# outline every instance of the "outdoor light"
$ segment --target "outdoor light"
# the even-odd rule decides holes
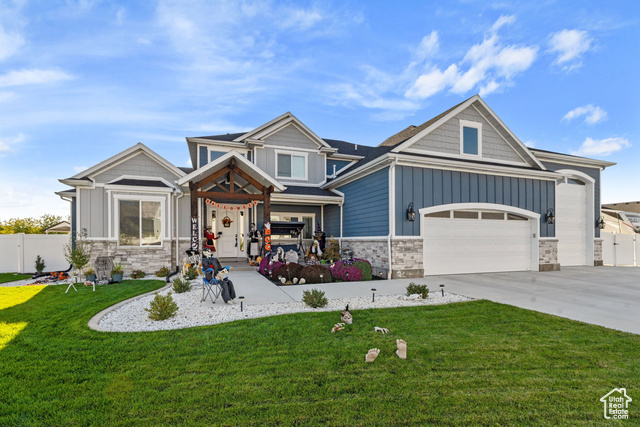
[[[238,297],[240,301],[241,312],[243,312],[243,301],[245,297],[244,296],[240,296]]]
[[[376,288],[371,288],[372,294],[372,302],[375,302],[375,296]]]
[[[323,274],[320,274],[319,276],[321,280],[321,283],[323,283]]]
[[[596,222],[596,226],[601,230],[603,230],[605,227],[605,222],[603,217],[601,216]]]
[[[243,216],[244,216],[244,211],[240,211],[240,215]]]
[[[444,286],[445,286],[444,284],[440,284],[439,286],[441,289],[442,295],[444,298]]]
[[[555,222],[555,217],[553,208],[549,208],[546,213],[545,216],[545,222],[548,224],[554,224]]]
[[[415,216],[416,216],[415,212],[413,208],[414,207],[413,202],[410,202],[407,209],[406,214],[406,216],[407,220],[412,222],[415,221]]]

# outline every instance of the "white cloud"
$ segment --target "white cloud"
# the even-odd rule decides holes
[[[423,62],[438,51],[439,47],[439,37],[438,32],[434,30],[428,35],[423,37],[415,53],[416,59],[414,63],[419,63]]]
[[[0,137],[0,153],[8,153],[12,152],[15,145],[19,144],[25,140],[25,135],[21,133],[14,137]]]
[[[570,71],[582,65],[582,56],[592,48],[593,39],[591,39],[586,31],[564,29],[562,31],[552,34],[549,41],[549,51],[558,55],[553,63],[561,67],[565,71]]]
[[[524,144],[526,147],[531,148],[535,148],[536,144],[534,141],[525,141]]]
[[[501,16],[493,25],[482,42],[473,46],[469,49],[460,63],[450,65],[444,72],[433,65],[427,73],[418,76],[411,88],[405,92],[405,96],[420,99],[424,99],[448,88],[452,93],[463,94],[475,89],[479,90],[481,94],[487,94],[497,90],[502,86],[510,84],[516,75],[525,71],[530,67],[537,57],[538,46],[525,46],[505,45],[501,42],[497,32],[501,27],[515,22],[515,16]]]
[[[613,137],[600,140],[595,140],[591,138],[587,138],[578,150],[572,153],[576,155],[590,156],[606,156],[623,149],[631,147],[631,143],[627,139],[620,137]]]
[[[0,75],[0,87],[15,86],[34,84],[46,84],[69,80],[73,78],[72,76],[62,71],[56,70],[28,69],[11,71],[3,75]]]
[[[14,31],[10,32],[5,29],[0,22],[0,60],[3,60],[11,56],[17,52],[24,43],[24,39],[19,33]]]
[[[564,120],[569,121],[582,116],[585,116],[585,123],[592,125],[605,120],[609,117],[607,113],[604,109],[590,104],[584,106],[578,107],[568,112],[563,118]]]

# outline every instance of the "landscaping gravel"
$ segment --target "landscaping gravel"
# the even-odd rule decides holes
[[[219,324],[243,319],[256,318],[302,312],[331,311],[342,311],[348,303],[351,311],[372,308],[386,308],[444,304],[472,300],[470,298],[460,295],[445,292],[443,297],[440,292],[433,292],[429,294],[427,299],[419,299],[415,296],[408,297],[404,295],[382,296],[376,295],[376,302],[372,302],[371,296],[354,298],[329,300],[327,307],[312,309],[302,302],[296,302],[265,304],[243,304],[244,309],[241,313],[239,300],[226,304],[219,298],[215,304],[200,301],[202,294],[202,288],[197,288],[182,294],[171,293],[179,308],[175,317],[162,321],[153,321],[148,318],[148,313],[144,309],[149,308],[154,295],[147,295],[124,304],[105,314],[98,322],[98,328],[103,331],[122,332],[135,332],[179,329],[183,328]],[[165,296],[170,290],[169,288],[157,293]],[[339,321],[338,315],[335,322]]]

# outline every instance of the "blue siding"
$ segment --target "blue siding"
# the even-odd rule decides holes
[[[464,172],[436,170],[398,165],[396,169],[396,234],[404,236],[420,236],[420,222],[418,218],[413,222],[406,220],[406,211],[410,202],[414,202],[414,209],[417,213],[420,208],[452,203],[493,203],[509,205],[541,214],[540,223],[541,237],[553,237],[555,233],[555,226],[544,223],[544,215],[549,207],[555,208],[555,183],[551,181],[487,175]],[[345,195],[345,201],[350,200]]]
[[[324,231],[327,237],[328,238],[332,236],[336,238],[340,237],[340,206],[336,205],[324,205]]]
[[[202,167],[208,163],[207,154],[208,150],[206,146],[200,146],[199,149],[199,163],[198,167]]]
[[[342,168],[350,164],[350,161],[338,160],[327,159],[327,167],[326,174],[328,175],[332,175],[333,173],[333,167],[335,164],[336,168],[336,172],[339,172],[341,168]]]
[[[385,168],[338,188],[338,190],[345,194],[345,202],[343,206],[343,237],[380,236],[387,236],[389,232],[389,187],[388,183],[389,177],[388,168]]]
[[[597,220],[601,215],[601,208],[600,169],[596,167],[594,168],[577,166],[558,163],[542,162],[547,169],[554,171],[562,169],[570,169],[582,172],[595,180],[594,187],[594,218]],[[594,220],[595,237],[600,237],[600,230],[595,226],[595,222]]]

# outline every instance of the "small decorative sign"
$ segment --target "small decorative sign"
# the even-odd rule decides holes
[[[191,249],[194,250],[199,250],[199,243],[198,222],[198,217],[191,217]]]
[[[230,205],[219,203],[208,198],[204,200],[206,204],[214,208],[229,210],[233,211],[236,210],[240,211],[249,209],[249,208],[257,206],[259,202],[256,200],[250,201],[249,203],[240,205]]]
[[[269,221],[268,220],[264,222],[264,235],[265,243],[264,247],[266,251],[270,251],[271,249],[271,225]]]

